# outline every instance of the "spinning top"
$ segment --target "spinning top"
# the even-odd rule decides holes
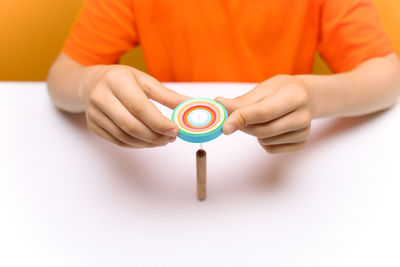
[[[210,141],[216,138],[222,134],[222,128],[224,123],[227,118],[228,114],[225,108],[219,102],[205,98],[194,98],[183,102],[174,109],[172,116],[172,121],[178,125],[179,129],[178,137],[188,142],[197,143],[201,143]],[[205,200],[206,196],[206,151],[201,148],[196,152],[197,191],[197,198],[200,200]]]
[[[176,107],[172,115],[172,121],[178,125],[179,129],[178,137],[188,142],[197,143],[202,143],[210,141],[216,138],[222,134],[222,130],[223,124],[227,118],[228,114],[223,105],[216,101],[205,98],[194,98],[183,102]]]

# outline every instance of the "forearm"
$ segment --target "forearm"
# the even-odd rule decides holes
[[[83,87],[92,81],[88,81],[87,77],[96,77],[95,73],[100,71],[104,66],[85,67],[74,61],[62,53],[56,60],[50,69],[47,79],[49,94],[54,104],[61,109],[70,112],[84,112]]]
[[[315,118],[334,116],[355,116],[370,113],[388,108],[395,104],[400,93],[400,68],[396,55],[392,54],[382,58],[375,58],[367,61],[351,71],[346,73],[330,75],[298,75],[297,77],[304,81],[309,89],[313,116]]]

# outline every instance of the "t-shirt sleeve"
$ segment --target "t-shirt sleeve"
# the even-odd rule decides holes
[[[321,21],[318,48],[321,55],[330,67],[335,73],[350,71],[363,62],[374,57],[384,56],[394,51],[393,45],[384,31],[379,18],[377,10],[371,0],[323,0],[321,8]]]
[[[134,17],[132,7],[131,0],[86,0],[68,37],[62,49],[63,52],[76,61],[84,65],[109,64],[113,64],[117,63],[123,54],[138,44],[138,38],[135,29]]]

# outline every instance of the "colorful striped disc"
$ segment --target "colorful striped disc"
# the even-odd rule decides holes
[[[179,129],[178,137],[186,141],[194,143],[203,143],[214,139],[222,134],[222,127],[227,117],[227,112],[223,105],[216,101],[205,98],[193,98],[183,102],[174,109],[172,116],[172,121],[178,125]]]

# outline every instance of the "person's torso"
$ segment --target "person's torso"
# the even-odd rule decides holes
[[[320,8],[318,0],[167,0],[132,0],[135,21],[135,25],[148,67],[149,73],[164,81],[240,81],[259,82],[277,74],[288,74],[311,73],[318,39]]]

